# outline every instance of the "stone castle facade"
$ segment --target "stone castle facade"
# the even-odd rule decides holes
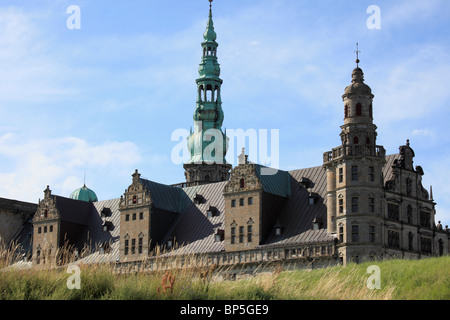
[[[423,169],[413,163],[415,154],[408,141],[400,147],[397,154],[387,155],[382,145],[377,144],[377,134],[373,116],[373,95],[371,89],[364,81],[364,74],[359,65],[353,70],[351,84],[345,88],[343,96],[344,122],[341,126],[340,145],[323,154],[323,162],[315,167],[289,171],[275,170],[249,161],[245,151],[239,156],[239,164],[233,168],[224,161],[228,145],[226,136],[221,129],[224,115],[222,110],[220,68],[218,63],[216,35],[210,7],[208,23],[204,36],[202,61],[199,69],[197,105],[194,115],[195,128],[187,140],[191,155],[190,161],[184,165],[186,182],[178,185],[165,185],[142,178],[137,169],[132,175],[131,183],[119,198],[99,201],[94,192],[85,186],[69,198],[52,194],[49,186],[44,190],[44,198],[32,209],[33,217],[23,218],[23,214],[5,229],[5,216],[10,216],[12,212],[0,213],[2,238],[22,245],[24,261],[33,266],[48,263],[62,263],[59,251],[68,244],[80,263],[112,263],[124,266],[148,262],[153,267],[151,258],[156,248],[162,247],[167,250],[167,257],[182,257],[175,263],[183,265],[184,256],[191,255],[198,257],[197,263],[204,265],[232,266],[252,270],[263,264],[278,263],[287,268],[303,268],[394,257],[417,259],[425,257],[446,255],[450,254],[450,230],[435,221],[435,203],[432,194],[422,186]],[[208,158],[204,156],[214,140],[207,137],[210,128],[222,135],[223,144],[215,148],[219,152]]]

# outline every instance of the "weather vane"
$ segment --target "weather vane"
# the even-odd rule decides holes
[[[359,58],[359,54],[360,52],[358,48],[358,41],[356,44],[356,52],[355,50],[356,56],[356,58],[357,68],[360,61]]]

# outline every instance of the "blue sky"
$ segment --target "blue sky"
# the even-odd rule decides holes
[[[172,162],[171,153],[177,142],[171,141],[171,134],[178,129],[188,130],[192,125],[202,38],[206,26],[209,4],[206,0],[139,1],[85,0],[31,1],[1,0],[0,9],[0,197],[37,202],[48,184],[56,195],[68,196],[75,189],[82,186],[85,173],[87,186],[96,192],[100,200],[120,197],[131,181],[131,175],[137,168],[145,178],[168,184],[185,181],[183,166]],[[343,122],[342,93],[350,81],[355,62],[355,42],[359,43],[361,66],[374,94],[374,121],[378,127],[377,143],[393,155],[409,138],[416,155],[414,164],[424,168],[423,185],[428,189],[432,184],[438,219],[450,225],[450,130],[449,126],[450,78],[450,3],[444,0],[418,1],[386,1],[214,0],[213,16],[219,44],[218,55],[221,68],[223,109],[225,114],[224,128],[231,129],[279,129],[279,169],[289,170],[322,165],[322,153],[340,145],[340,126]],[[81,29],[72,31],[66,27],[67,9],[72,4],[80,7]],[[366,23],[371,15],[366,9],[371,5],[378,5],[381,14],[380,29],[369,29]],[[235,145],[234,155],[241,150]]]

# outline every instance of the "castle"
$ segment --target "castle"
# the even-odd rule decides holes
[[[228,143],[226,133],[221,130],[224,114],[222,109],[220,67],[218,61],[218,49],[210,5],[209,17],[202,45],[203,53],[199,69],[197,100],[193,118],[195,127],[188,138],[190,160],[184,164],[186,182],[176,185],[167,185],[141,178],[141,174],[137,169],[132,175],[131,183],[118,199],[98,200],[95,192],[84,186],[67,197],[53,194],[49,186],[44,190],[44,196],[36,205],[3,199],[0,217],[1,227],[0,234],[5,241],[20,244],[24,261],[30,266],[59,262],[58,250],[67,244],[73,247],[80,263],[112,263],[119,266],[136,265],[143,261],[148,261],[156,247],[162,247],[173,256],[197,255],[204,265],[232,266],[252,270],[265,263],[278,263],[287,268],[305,268],[395,257],[413,259],[450,254],[450,230],[435,221],[435,203],[431,191],[427,191],[422,184],[423,169],[413,164],[415,154],[408,141],[399,147],[398,154],[387,155],[383,146],[377,144],[377,128],[373,121],[372,90],[364,81],[364,74],[358,63],[351,75],[351,83],[344,89],[343,100],[344,121],[341,126],[340,145],[323,154],[323,162],[315,167],[290,171],[276,170],[250,162],[244,149],[234,169],[225,159]],[[220,138],[213,140],[207,136],[210,129],[219,132]],[[212,144],[216,148],[213,157],[206,151]],[[176,262],[183,264],[183,257]]]

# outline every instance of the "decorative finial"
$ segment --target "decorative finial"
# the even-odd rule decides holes
[[[407,139],[406,144],[409,148],[410,145],[410,141],[411,140]]]
[[[213,0],[209,0],[210,4],[210,9],[212,9],[212,4]]]
[[[360,52],[358,48],[358,41],[356,44],[356,52],[355,50],[356,55],[356,59],[357,67],[359,67],[358,65],[360,61],[359,58],[359,54]]]

